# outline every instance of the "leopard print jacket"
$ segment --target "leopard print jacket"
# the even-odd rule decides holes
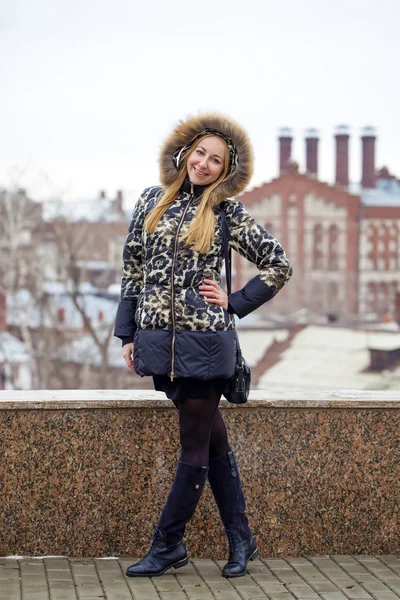
[[[235,322],[232,314],[216,304],[207,303],[199,293],[199,287],[205,277],[220,282],[224,256],[220,207],[215,208],[215,237],[208,254],[204,255],[185,246],[180,238],[195,216],[199,198],[194,187],[187,183],[160,220],[153,234],[148,234],[143,227],[145,215],[156,205],[162,192],[162,187],[149,187],[142,193],[134,209],[123,253],[123,271],[120,301],[117,314],[115,333],[125,343],[134,340],[134,365],[138,375],[168,375],[172,377],[193,377],[202,379],[225,378],[232,376],[235,368],[236,345]],[[242,202],[228,198],[223,204],[230,233],[230,246],[258,267],[260,273],[248,282],[242,289],[232,293],[229,298],[230,311],[242,318],[272,298],[290,278],[292,269],[280,243],[251,217]]]

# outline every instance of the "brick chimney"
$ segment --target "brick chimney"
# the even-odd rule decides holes
[[[318,178],[318,144],[319,140],[318,135],[318,130],[311,128],[306,130],[306,136],[305,140],[306,144],[306,172],[311,175],[315,176],[315,178]]]
[[[279,172],[282,173],[287,166],[291,158],[292,133],[290,128],[284,127],[279,130]]]
[[[372,189],[376,187],[375,168],[375,148],[376,132],[373,127],[365,127],[362,131],[361,141],[362,139],[362,179],[361,184],[363,188],[368,188]]]
[[[57,312],[58,314],[58,322],[61,324],[65,324],[65,308],[63,307],[59,307]]]
[[[341,125],[336,128],[335,136],[336,142],[336,177],[335,179],[336,185],[345,186],[347,187],[349,183],[349,129],[346,125]]]
[[[121,190],[118,190],[117,192],[117,196],[115,200],[115,209],[117,213],[123,214],[123,194]]]
[[[0,332],[4,332],[7,331],[6,312],[6,297],[4,293],[0,291]]]

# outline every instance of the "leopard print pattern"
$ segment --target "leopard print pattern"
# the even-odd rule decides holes
[[[141,329],[161,329],[170,330],[172,326],[172,295],[171,282],[173,276],[174,310],[176,329],[192,331],[224,331],[235,329],[234,319],[223,307],[207,303],[199,293],[198,287],[206,277],[220,283],[224,257],[220,211],[215,211],[216,218],[215,237],[208,254],[203,254],[186,247],[180,239],[176,240],[176,234],[182,218],[179,238],[186,231],[195,215],[199,199],[182,190],[175,203],[167,209],[153,234],[148,234],[143,227],[145,216],[156,204],[162,192],[162,187],[150,187],[143,192],[134,209],[123,253],[124,264],[121,291],[121,299],[137,300],[135,319],[137,327]],[[253,219],[240,201],[230,199],[224,202],[226,216],[231,238],[229,243],[234,249],[258,267],[260,279],[276,294],[291,276],[292,270],[280,243]]]

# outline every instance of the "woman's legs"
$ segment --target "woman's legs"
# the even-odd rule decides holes
[[[214,396],[210,398],[187,398],[178,402],[181,446],[181,455],[171,489],[159,521],[150,551],[142,560],[127,569],[127,575],[133,577],[160,575],[171,567],[179,568],[188,562],[186,551],[182,541],[187,522],[192,518],[206,481],[208,472],[210,436],[213,422],[219,404],[220,396]]]
[[[221,413],[218,408],[212,426],[210,438],[209,453],[209,458],[210,462],[213,458],[226,454],[231,451],[231,449],[228,440],[227,429]]]
[[[153,538],[152,546],[146,556],[138,562],[128,567],[126,574],[131,577],[151,577],[161,575],[167,570],[172,567],[178,568],[184,566],[188,561],[186,549],[182,541],[186,525],[192,517],[203,490],[208,474],[208,467],[189,464],[178,459],[178,464],[172,485]]]
[[[209,463],[208,479],[215,499],[228,537],[230,553],[228,563],[223,567],[223,577],[239,577],[245,575],[248,561],[256,558],[258,554],[256,543],[249,528],[247,516],[245,512],[245,500],[241,485],[239,473],[234,455],[232,451],[225,454],[211,459]]]
[[[228,563],[223,568],[223,577],[240,577],[246,574],[248,561],[255,559],[258,555],[256,543],[249,528],[247,516],[245,512],[245,500],[241,485],[239,473],[234,455],[229,446],[226,427],[222,415],[218,409],[219,397],[203,399],[186,399],[177,403],[179,413],[181,448],[182,446],[181,461],[198,467],[209,465],[208,478],[228,537],[230,552]]]
[[[226,426],[218,407],[220,396],[207,398],[188,398],[173,402],[179,411],[181,454],[172,487],[162,513],[150,551],[142,560],[128,568],[127,573],[130,577],[160,575],[171,567],[178,568],[188,563],[186,551],[182,541],[186,525],[193,515],[208,475],[209,481],[229,539],[230,551],[229,561],[223,570],[224,577],[238,577],[246,574],[248,560],[254,560],[258,554],[256,544],[249,528],[245,508],[245,503],[236,462],[228,442]]]
[[[213,440],[213,445],[218,444],[219,436],[225,427],[223,422],[222,417],[216,421],[217,415],[219,414],[218,407],[220,396],[213,396],[208,398],[186,398],[176,403],[179,413],[180,438],[181,446],[181,455],[180,459],[184,462],[194,465],[203,466],[208,466],[210,455],[210,450],[211,440]],[[216,436],[212,435],[215,430]]]
[[[180,408],[181,403],[177,400],[173,400],[175,406],[180,412],[180,422],[182,453],[181,459],[196,465],[200,454],[200,460],[204,460],[207,452],[204,446],[204,441],[208,435],[204,436],[204,432],[200,432],[197,436],[201,448],[200,453],[196,448],[195,439],[190,437],[191,430],[197,429],[198,421],[195,421],[193,425],[189,416],[190,410],[185,407]],[[221,413],[218,407],[212,421],[211,430],[209,434],[209,441],[208,460],[226,454],[231,450],[228,439],[226,426]],[[207,399],[200,400],[203,405],[209,401],[208,397]],[[200,463],[203,465],[208,464],[208,461]],[[208,407],[213,410],[212,405]],[[204,425],[199,428],[204,429]],[[182,455],[185,455],[185,460]],[[202,410],[201,404],[200,409]]]
[[[245,511],[245,500],[241,485],[239,473],[234,455],[230,448],[227,436],[227,430],[222,416],[218,408],[219,398],[215,397],[211,399],[189,399],[175,403],[179,410],[180,424],[180,434],[182,450],[181,460],[194,465],[209,465],[208,478],[215,499],[228,537],[230,552],[228,563],[223,568],[223,577],[240,577],[246,575],[248,560],[254,560],[258,555],[257,546],[248,525],[248,520]]]

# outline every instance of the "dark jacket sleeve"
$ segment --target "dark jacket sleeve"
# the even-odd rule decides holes
[[[287,282],[292,274],[292,268],[280,243],[250,216],[242,202],[235,200],[228,200],[225,205],[226,216],[231,238],[228,244],[236,251],[251,262],[256,265],[260,273],[249,281],[242,289],[232,293],[229,297],[229,306],[241,319],[271,299]]]
[[[118,306],[114,331],[114,335],[122,340],[123,345],[133,341],[134,334],[137,328],[135,321],[135,314],[139,294],[143,287],[142,235],[144,220],[146,213],[145,209],[148,190],[147,188],[139,198],[134,209],[129,226],[128,233],[124,246],[120,302]]]

